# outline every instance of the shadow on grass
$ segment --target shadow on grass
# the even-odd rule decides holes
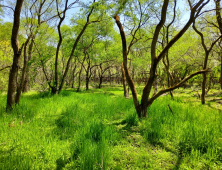
[[[61,157],[56,160],[56,166],[57,164],[56,169],[57,170],[62,170],[66,165],[67,164],[71,162],[71,159],[70,158],[66,159],[64,159]]]
[[[208,102],[207,105],[208,107],[214,109],[215,110],[219,110],[217,111],[222,112],[222,108],[215,107],[211,105],[211,104],[216,102],[216,103],[221,105],[222,103],[222,101],[220,102],[221,99],[215,99],[207,101]],[[216,101],[220,101],[218,102]]]

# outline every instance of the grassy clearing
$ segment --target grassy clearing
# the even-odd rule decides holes
[[[4,108],[6,100],[5,94],[0,94],[0,168],[5,170],[12,169],[82,169],[86,170],[99,169],[207,169],[222,169],[222,114],[220,110],[209,107],[209,105],[203,106],[197,102],[193,102],[194,98],[190,97],[190,101],[184,101],[182,97],[175,96],[175,100],[171,100],[169,96],[164,96],[155,101],[148,111],[149,118],[142,120],[138,120],[131,99],[124,99],[120,88],[107,89],[94,89],[87,92],[76,93],[72,91],[63,91],[60,95],[52,96],[48,93],[31,93],[25,94],[22,98],[21,103],[11,114],[6,114]],[[170,105],[174,113],[169,110],[168,105]]]

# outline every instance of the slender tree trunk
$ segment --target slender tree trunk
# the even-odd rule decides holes
[[[126,80],[126,78],[124,68],[123,63],[121,64],[122,76],[122,81],[124,92],[124,97],[127,98],[129,97],[129,94],[128,93],[126,83],[127,85]]]
[[[195,26],[195,21],[193,24],[193,27],[196,33],[199,34],[200,38],[201,36],[201,42],[205,52],[205,57],[203,67],[203,69],[206,69],[207,68],[208,60],[210,52],[215,44],[216,44],[217,40],[218,42],[222,36],[222,35],[213,42],[212,42],[210,47],[208,50],[207,47],[204,41],[204,36],[200,31],[199,32]],[[207,73],[204,73],[203,76],[202,87],[201,102],[203,104],[205,104],[205,99],[206,89],[206,85],[207,77],[206,79]]]
[[[75,77],[76,77],[75,73],[77,65],[76,66],[76,61],[75,59],[75,64],[72,74],[73,74],[72,79],[72,88],[74,88]],[[77,74],[77,73],[76,72],[76,74]]]
[[[6,109],[8,110],[12,109],[13,105],[15,104],[15,93],[17,85],[17,78],[18,74],[19,60],[21,56],[21,54],[24,43],[20,49],[19,48],[18,35],[20,23],[20,16],[21,10],[23,3],[24,0],[17,0],[16,5],[14,12],[14,19],[12,32],[11,41],[12,46],[14,54],[12,67],[11,68],[9,76],[8,88],[7,99],[7,105]]]
[[[26,75],[26,70],[28,63],[28,59],[26,51],[27,51],[27,46],[31,37],[31,34],[26,41],[24,45],[24,61],[22,73],[21,81],[17,88],[16,98],[15,103],[18,104],[19,104],[20,100],[21,94],[23,87]]]
[[[86,52],[87,58],[86,62],[88,59],[88,63],[87,61],[88,65],[86,71],[86,90],[90,89],[89,88],[89,83],[91,75],[91,71],[90,73],[91,69],[90,71],[91,64],[90,59],[88,54],[87,56],[88,52],[87,54]]]
[[[101,76],[103,75],[99,76],[99,88],[102,88],[103,76]]]
[[[206,85],[207,77],[206,73],[203,73],[203,79],[202,84],[202,88],[201,101],[202,104],[205,104],[205,99],[206,89]]]
[[[81,37],[85,31],[88,25],[92,23],[92,22],[89,21],[91,14],[93,13],[94,7],[92,7],[92,8],[87,16],[87,20],[81,31],[78,35],[73,45],[71,53],[66,66],[63,76],[61,80],[60,87],[59,86],[59,91],[61,91],[64,85],[64,82],[68,72],[70,65],[71,59],[72,61],[73,55],[74,53],[78,43]],[[95,0],[93,2],[94,4]]]
[[[33,46],[34,42],[35,36],[32,36],[32,39],[28,49],[28,57],[27,66],[26,70],[25,77],[22,89],[22,92],[27,92],[28,90],[29,83],[30,81],[29,69],[30,65],[29,67],[28,63],[31,59]]]
[[[89,74],[87,70],[86,77],[86,90],[90,89],[89,88]]]
[[[23,87],[22,92],[24,93],[28,92],[29,82],[30,82],[29,73],[29,66],[26,70],[25,78]]]
[[[79,73],[79,80],[78,85],[77,92],[79,92],[81,84],[81,74],[83,69],[83,65],[86,57],[84,57],[83,62],[81,65],[81,67]]]
[[[77,92],[79,92],[81,84],[81,78],[82,66],[81,67],[81,68],[79,72],[79,80],[78,85]]]

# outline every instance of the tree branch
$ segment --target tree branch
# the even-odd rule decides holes
[[[166,89],[161,90],[155,95],[151,98],[150,98],[148,103],[152,103],[154,100],[160,96],[165,93],[173,90],[179,87],[185,83],[187,81],[193,77],[199,74],[206,73],[204,72],[209,72],[209,69],[204,69],[206,70],[201,70],[194,73],[193,73],[185,78],[180,82],[177,84]]]
[[[12,65],[7,65],[9,66],[6,66],[0,69],[0,71],[2,71],[7,68],[10,68],[11,66]]]

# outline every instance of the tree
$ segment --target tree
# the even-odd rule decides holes
[[[197,34],[201,37],[201,44],[204,50],[205,54],[204,62],[203,67],[203,69],[206,69],[207,67],[209,55],[213,47],[216,43],[217,42],[221,39],[222,35],[215,39],[211,44],[209,48],[207,48],[207,46],[205,42],[203,33],[197,29],[195,25],[195,21],[194,20],[193,27],[193,28]],[[202,87],[201,102],[203,104],[205,104],[205,100],[206,88],[207,74],[206,72],[202,74],[203,76]]]
[[[209,70],[201,70],[189,75],[177,84],[166,89],[161,90],[151,97],[150,96],[151,90],[154,82],[157,76],[156,73],[157,67],[162,58],[163,58],[168,50],[173,46],[175,42],[177,42],[188,29],[192,23],[193,23],[200,13],[202,9],[209,1],[204,2],[204,0],[200,0],[194,5],[192,5],[190,1],[188,1],[190,6],[190,17],[186,24],[185,25],[169,42],[162,51],[161,50],[157,56],[156,52],[157,44],[159,35],[161,30],[163,27],[166,20],[168,4],[169,4],[169,0],[164,0],[163,5],[161,10],[161,14],[159,23],[157,24],[152,38],[151,49],[151,65],[149,78],[143,90],[141,102],[140,104],[137,95],[137,93],[134,82],[130,75],[129,68],[128,70],[127,48],[126,38],[124,30],[120,20],[120,17],[116,14],[115,13],[114,18],[119,29],[122,41],[123,63],[124,69],[126,74],[126,78],[132,92],[133,99],[135,108],[139,117],[146,117],[147,115],[147,109],[153,102],[156,99],[160,96],[165,93],[173,90],[179,87],[188,80],[194,76],[198,74],[201,74]]]
[[[13,50],[14,53],[13,62],[10,72],[8,85],[7,102],[7,109],[12,109],[12,108],[15,103],[15,93],[17,85],[16,83],[18,74],[19,61],[24,44],[22,44],[21,48],[19,45],[18,36],[20,24],[20,15],[22,7],[24,0],[17,0],[14,12],[14,19],[13,26],[12,30],[11,43]]]

